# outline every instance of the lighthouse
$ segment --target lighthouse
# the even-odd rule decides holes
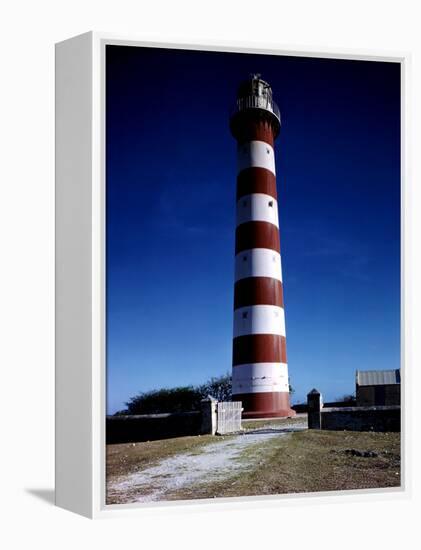
[[[257,74],[240,84],[237,94],[236,108],[230,119],[231,133],[237,141],[237,168],[234,307],[232,388],[233,400],[242,401],[245,418],[265,418],[291,416],[296,413],[290,408],[284,307],[281,263],[274,144],[281,125],[279,109],[273,100],[271,86]]]

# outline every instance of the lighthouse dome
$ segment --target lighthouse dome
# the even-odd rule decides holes
[[[256,73],[251,75],[249,79],[243,81],[239,86],[237,92],[237,97],[238,99],[251,96],[265,98],[268,102],[272,102],[272,90],[268,82],[267,82],[262,79],[260,74]]]
[[[236,104],[231,116],[231,129],[234,135],[238,134],[238,127],[240,124],[251,117],[262,117],[271,123],[273,128],[274,136],[278,135],[281,123],[279,108],[273,100],[271,87],[269,83],[261,78],[261,74],[255,73],[239,85],[237,92],[237,99]]]

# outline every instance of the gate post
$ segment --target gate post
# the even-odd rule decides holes
[[[201,400],[201,434],[206,434],[215,435],[217,428],[217,400],[209,396],[209,397]]]
[[[308,429],[322,429],[321,414],[321,409],[323,406],[322,397],[320,393],[317,389],[312,389],[307,395],[308,422]]]

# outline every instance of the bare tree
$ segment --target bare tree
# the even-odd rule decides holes
[[[199,387],[199,390],[203,398],[207,397],[209,395],[218,400],[219,401],[230,401],[232,397],[232,381],[231,377],[228,373],[218,377],[213,377],[204,384]]]

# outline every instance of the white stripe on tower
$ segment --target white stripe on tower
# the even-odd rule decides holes
[[[251,364],[245,364],[232,367],[235,374],[233,384],[233,393],[240,393],[277,392],[289,392],[287,363],[253,363]]]
[[[284,310],[280,307],[269,305],[253,305],[239,308],[234,311],[234,337],[242,336],[252,334],[272,334],[285,336],[285,327]]]
[[[237,202],[237,206],[236,210],[237,214],[237,225],[251,221],[265,221],[273,224],[278,228],[279,228],[277,200],[269,195],[258,193],[254,193],[241,197]]]
[[[270,144],[262,141],[253,140],[245,143],[238,144],[237,151],[237,159],[238,173],[245,169],[252,167],[259,167],[264,168],[270,171],[276,176],[275,167],[274,150]]]
[[[245,416],[288,416],[295,413],[290,409],[289,396],[288,369],[285,350],[285,319],[283,303],[281,257],[279,251],[279,236],[278,203],[276,198],[275,165],[273,143],[279,131],[280,121],[273,103],[270,86],[258,77],[252,77],[251,81],[241,84],[238,95],[238,110],[231,119],[231,130],[238,143],[237,154],[238,178],[237,191],[236,220],[235,294],[234,305],[232,394],[242,400]],[[260,100],[259,108],[252,108],[256,103],[256,99]],[[262,99],[266,94],[266,104]]]
[[[276,279],[282,282],[282,276],[281,255],[276,251],[263,248],[255,248],[243,251],[236,255],[235,260],[235,281],[245,278],[252,277],[266,277]]]

